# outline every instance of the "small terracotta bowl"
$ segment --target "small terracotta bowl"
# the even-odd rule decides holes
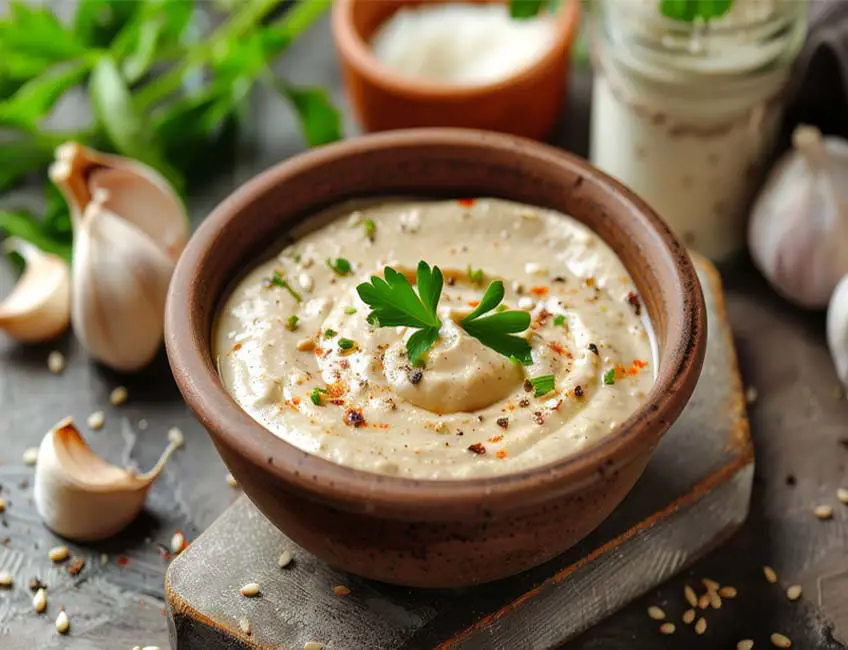
[[[369,42],[376,30],[400,7],[441,0],[335,0],[332,11],[332,31],[350,102],[364,130],[373,131],[430,126],[475,128],[503,132],[542,140],[552,131],[564,103],[569,71],[571,47],[577,31],[580,9],[578,0],[565,0],[557,16],[557,33],[551,47],[535,64],[502,81],[473,87],[440,84],[404,76],[380,62],[372,52]]]
[[[492,580],[520,572],[560,554],[593,530],[621,501],[639,477],[661,437],[684,408],[697,382],[706,346],[705,308],[698,279],[684,247],[648,206],[634,194],[581,159],[526,139],[469,130],[421,129],[366,136],[313,150],[284,162],[251,180],[218,206],[196,231],[180,260],[171,283],[165,326],[167,351],[178,386],[246,494],[275,525],[298,544],[331,564],[357,574],[405,586],[458,587]],[[210,342],[213,320],[230,282],[269,251],[265,249],[305,216],[353,197],[392,195],[444,197],[494,196],[559,210],[587,224],[615,250],[633,277],[653,323],[659,346],[658,378],[642,406],[611,433],[575,455],[503,477],[437,481],[384,476],[344,467],[300,450],[263,428],[241,409],[224,388],[216,372]]]

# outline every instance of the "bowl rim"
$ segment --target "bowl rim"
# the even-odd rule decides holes
[[[545,53],[531,64],[500,80],[478,85],[452,85],[404,75],[379,60],[353,24],[354,4],[375,0],[335,0],[331,12],[331,31],[340,56],[344,59],[372,84],[382,87],[390,87],[416,99],[468,99],[479,98],[511,88],[526,78],[533,78],[544,73],[549,66],[562,59],[563,67],[567,67],[568,59],[562,52],[568,49],[574,40],[579,23],[580,5],[578,0],[566,0],[555,17],[556,29],[554,38]]]
[[[218,446],[222,444],[293,491],[349,511],[406,519],[427,509],[435,518],[450,519],[460,516],[491,516],[531,507],[604,479],[635,460],[646,444],[652,447],[685,407],[698,379],[706,347],[706,309],[697,274],[687,251],[653,209],[630,190],[580,158],[557,148],[515,136],[467,129],[421,128],[386,132],[353,138],[301,153],[258,174],[222,201],[195,231],[178,262],[169,288],[165,317],[165,340],[170,367],[184,399]],[[209,251],[223,226],[249,214],[252,206],[286,180],[337,159],[397,147],[474,146],[527,159],[536,158],[568,167],[618,201],[620,211],[651,229],[660,244],[652,255],[672,271],[676,304],[666,304],[667,340],[660,354],[655,383],[641,406],[611,432],[571,455],[541,465],[503,475],[462,479],[418,479],[378,474],[348,467],[302,450],[263,427],[246,413],[226,391],[215,369],[211,349],[202,349],[200,329],[211,330],[218,305],[229,286],[224,281],[217,291],[209,322],[200,322],[198,305],[208,291],[201,271],[213,265]]]

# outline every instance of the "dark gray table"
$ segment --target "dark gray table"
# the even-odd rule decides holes
[[[9,508],[0,517],[0,569],[12,570],[17,580],[13,590],[0,593],[0,649],[9,650],[64,648],[75,650],[127,650],[135,645],[168,645],[162,597],[165,563],[156,547],[180,527],[191,540],[217,517],[239,493],[225,485],[225,471],[204,431],[194,421],[176,391],[163,355],[143,373],[123,378],[90,363],[70,335],[53,345],[23,349],[0,338],[0,484]],[[760,396],[749,411],[758,462],[751,517],[741,532],[691,570],[593,629],[569,646],[577,650],[716,649],[733,648],[740,638],[756,639],[757,647],[769,647],[768,634],[778,630],[790,635],[798,649],[825,650],[844,647],[833,636],[848,640],[848,508],[836,504],[835,489],[848,483],[845,470],[848,459],[848,405],[840,389],[825,346],[823,316],[800,313],[776,297],[745,260],[723,270],[729,311],[734,327],[743,375]],[[147,469],[166,443],[168,427],[179,426],[186,435],[186,447],[177,454],[153,490],[145,514],[121,537],[95,547],[72,549],[86,558],[87,566],[74,580],[47,559],[46,551],[57,539],[41,526],[32,504],[31,470],[20,462],[24,449],[36,445],[55,421],[73,414],[84,431],[87,414],[101,408],[108,414],[104,429],[85,435],[99,453],[118,462],[130,459]],[[192,195],[192,212],[196,221],[248,176],[302,149],[291,115],[278,99],[257,96],[254,125],[229,174],[211,180]],[[326,84],[342,100],[325,22],[302,39],[280,63],[279,71],[296,81]],[[702,638],[680,624],[683,584],[705,576],[737,587],[740,596],[710,615],[710,627]],[[589,75],[580,70],[573,82],[567,113],[555,141],[568,149],[586,153]],[[32,611],[26,580],[36,576],[50,586],[49,615],[40,617]],[[762,564],[774,566],[784,585],[800,582],[806,589],[801,602],[788,602],[780,588],[763,580]],[[663,638],[645,612],[649,604],[661,604],[678,624],[677,634]],[[71,637],[58,637],[52,623],[62,603],[73,611]],[[48,373],[45,359],[52,348],[65,352],[69,364],[61,378]],[[128,387],[131,399],[122,408],[108,405],[108,392],[119,383]],[[810,512],[819,502],[835,505],[834,520],[821,523]],[[13,281],[8,267],[0,269],[0,293],[7,291]],[[823,614],[837,625],[834,630],[824,621]]]

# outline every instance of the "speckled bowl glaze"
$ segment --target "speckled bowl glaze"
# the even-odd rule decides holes
[[[556,34],[551,46],[538,61],[506,79],[477,86],[446,85],[404,76],[377,59],[369,43],[378,28],[401,7],[446,0],[335,0],[332,11],[332,33],[350,103],[360,123],[367,132],[416,127],[462,127],[492,130],[542,140],[552,131],[563,108],[568,84],[572,44],[576,36],[580,13],[579,0],[563,0],[557,16]],[[478,3],[502,0],[471,0]]]
[[[288,160],[249,181],[215,209],[196,231],[178,264],[168,298],[165,327],[167,351],[178,386],[246,494],[270,520],[295,542],[332,564],[356,574],[403,585],[426,587],[458,587],[494,580],[525,570],[560,554],[593,530],[623,499],[642,472],[661,437],[682,411],[697,382],[706,346],[705,310],[700,286],[686,250],[648,206],[621,185],[574,156],[532,141],[475,130],[423,129],[372,135],[317,149]],[[267,431],[239,408],[220,382],[210,350],[212,322],[229,283],[299,219],[329,205],[355,197],[405,194],[438,197],[494,196],[559,210],[589,225],[615,250],[633,276],[654,325],[659,345],[658,380],[643,405],[613,432],[575,455],[503,477],[447,481],[416,480],[373,474],[341,466],[304,452]]]

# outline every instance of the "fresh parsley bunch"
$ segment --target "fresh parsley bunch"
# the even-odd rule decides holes
[[[378,327],[406,326],[417,330],[407,341],[407,356],[414,366],[421,365],[423,356],[438,339],[442,323],[437,314],[437,308],[443,286],[443,276],[440,268],[420,260],[416,274],[417,294],[404,275],[391,267],[384,267],[384,279],[373,275],[369,281],[356,286],[361,299],[373,309],[366,317],[370,323]],[[502,281],[495,281],[490,283],[478,306],[460,322],[460,326],[470,335],[502,355],[512,358],[524,365],[532,364],[531,348],[526,339],[515,335],[526,330],[530,324],[530,314],[523,311],[494,311],[504,298],[504,287]]]

